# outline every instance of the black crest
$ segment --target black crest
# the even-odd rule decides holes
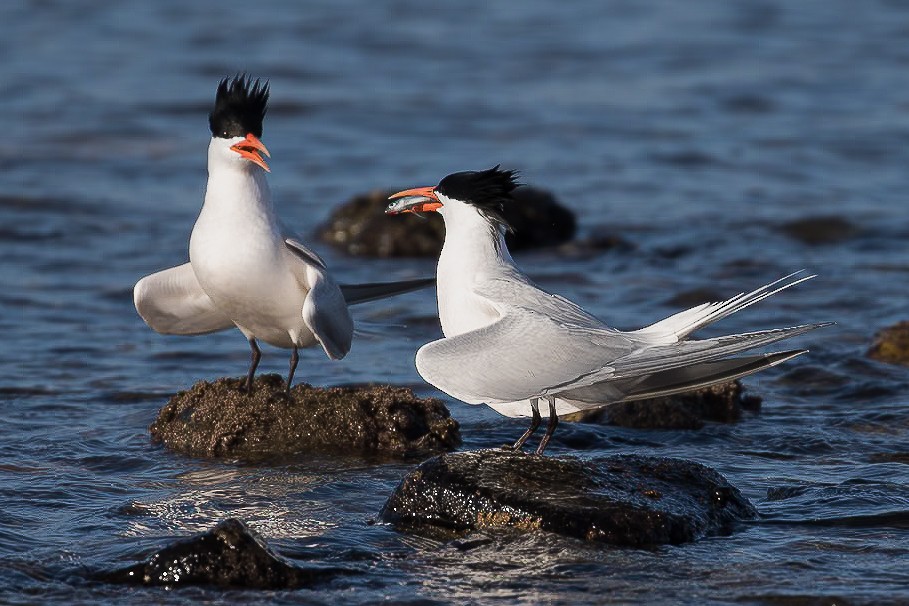
[[[246,136],[249,132],[261,139],[269,92],[268,81],[262,82],[258,78],[254,81],[245,74],[239,74],[231,78],[224,78],[218,86],[214,108],[209,117],[210,129],[214,137],[229,138]]]
[[[517,180],[518,176],[517,171],[500,169],[500,164],[494,167],[483,171],[468,171],[451,174],[442,179],[435,189],[440,193],[451,199],[458,200],[473,205],[489,218],[507,227],[508,225],[503,213],[504,206],[513,201],[512,191],[520,185]]]

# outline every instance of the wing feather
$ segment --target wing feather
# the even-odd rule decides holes
[[[432,342],[419,349],[416,358],[417,369],[426,381],[454,397],[469,403],[510,402],[539,396],[567,379],[599,371],[606,374],[608,361],[629,354],[636,346],[620,333],[611,333],[607,340],[604,334],[587,331],[566,331],[565,327],[544,314],[526,311],[503,315],[498,321],[476,330]]]
[[[285,238],[285,244],[291,256],[289,260],[291,269],[298,282],[307,292],[301,311],[304,323],[313,334],[329,358],[340,359],[346,356],[350,349],[353,335],[353,322],[341,289],[328,272],[324,262],[319,255],[294,238]]]
[[[199,335],[227,329],[235,326],[231,319],[219,310],[200,286],[190,264],[185,264],[164,270],[142,278],[134,287],[134,304],[140,316],[154,330],[163,334],[188,335]]]

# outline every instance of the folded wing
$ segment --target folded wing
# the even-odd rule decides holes
[[[423,346],[416,354],[416,367],[425,380],[448,394],[469,403],[507,402],[537,397],[568,380],[595,372],[608,373],[608,362],[631,352],[637,347],[620,332],[593,331],[568,328],[543,314],[527,311],[505,315],[492,324],[463,334],[435,341]]]

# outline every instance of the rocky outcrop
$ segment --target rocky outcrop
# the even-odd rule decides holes
[[[736,522],[756,517],[756,509],[716,471],[691,461],[632,455],[619,455],[586,460],[569,457],[536,456],[504,449],[453,453],[432,458],[407,475],[383,507],[380,517],[400,530],[449,539],[479,530],[548,531],[589,541],[630,546],[683,543],[714,534],[729,532]]]
[[[438,257],[444,240],[444,223],[437,213],[428,213],[423,217],[408,214],[392,217],[383,214],[392,191],[375,191],[368,194],[358,196],[336,208],[326,223],[317,229],[317,236],[323,241],[353,255],[379,257]],[[524,186],[515,190],[514,195],[517,203],[506,207],[504,215],[515,230],[505,238],[511,251],[537,247],[552,246],[567,242],[574,237],[576,226],[574,214],[558,202],[551,193],[534,187]]]
[[[324,568],[306,569],[291,564],[275,554],[241,521],[231,518],[220,523],[211,531],[176,542],[156,552],[146,561],[108,573],[98,575],[100,580],[113,583],[172,586],[191,585],[208,585],[265,589],[288,589],[310,587],[325,583],[342,574],[350,574],[350,570]]]
[[[337,452],[385,455],[396,457],[423,456],[454,449],[460,444],[459,426],[440,400],[419,398],[409,389],[384,385],[353,387],[316,388],[305,384],[297,384],[287,396],[283,378],[277,375],[261,375],[256,380],[251,394],[240,391],[241,379],[222,378],[212,383],[199,381],[191,389],[177,393],[160,412],[150,429],[152,437],[169,448],[187,455],[255,460],[312,452]]]
[[[743,410],[756,411],[760,409],[761,398],[745,394],[742,384],[737,381],[712,386],[691,392],[643,400],[617,403],[595,410],[578,412],[563,416],[563,421],[596,422],[625,427],[643,429],[701,429],[706,421],[732,423],[739,420]]]
[[[876,334],[874,342],[868,351],[867,356],[878,361],[893,364],[909,365],[909,321],[904,321],[880,331]]]

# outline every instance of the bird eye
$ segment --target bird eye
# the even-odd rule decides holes
[[[229,138],[228,133],[229,132],[225,130],[222,134],[224,138]]]

